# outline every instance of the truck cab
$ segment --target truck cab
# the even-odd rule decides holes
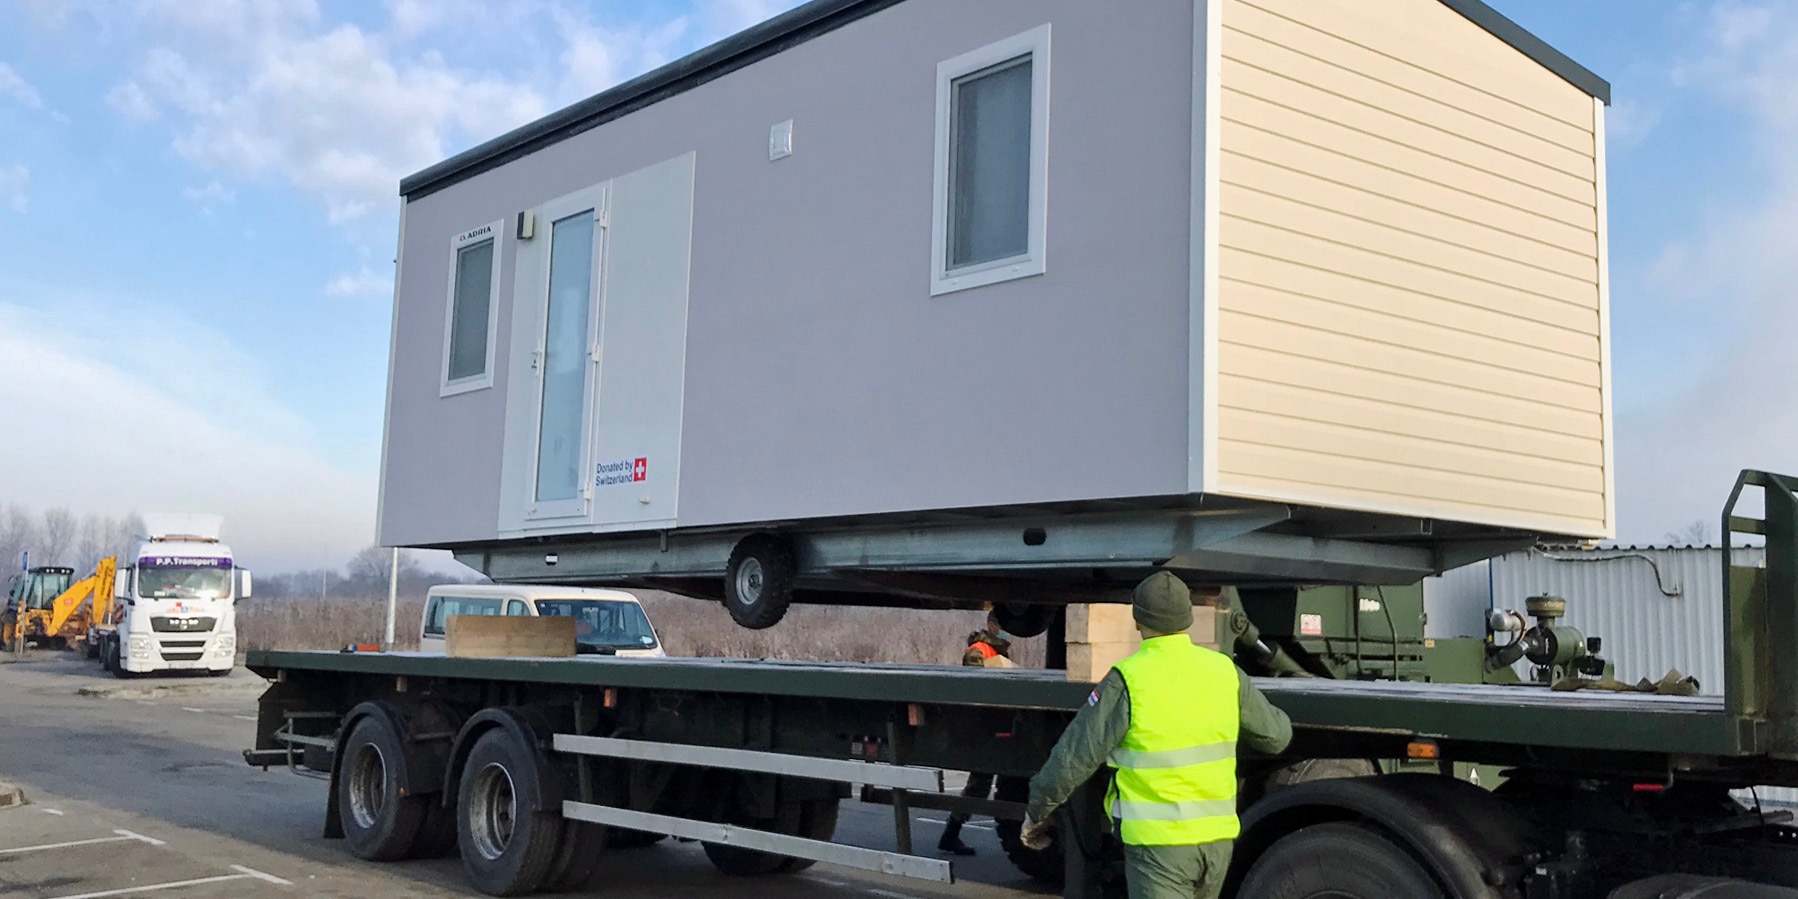
[[[577,653],[584,655],[609,655],[623,657],[665,657],[659,638],[637,599],[627,592],[599,589],[509,585],[440,585],[430,588],[420,627],[420,651],[431,653],[444,653],[448,618],[455,615],[512,616],[562,616],[576,618]]]
[[[205,671],[217,677],[229,674],[236,662],[235,603],[251,595],[251,572],[237,567],[230,548],[219,540],[220,515],[146,515],[150,534],[138,549],[129,568],[118,572],[114,582],[115,608],[113,625],[96,627],[94,636],[103,664],[119,678],[161,671]]]

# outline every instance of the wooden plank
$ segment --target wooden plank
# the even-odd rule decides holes
[[[1130,641],[1135,640],[1137,636],[1136,626],[1132,616],[1132,607],[1126,604],[1071,604],[1066,607],[1065,633],[1068,644],[1083,644]]]
[[[565,616],[494,616],[460,615],[448,617],[446,625],[446,656],[456,658],[485,658],[508,657],[561,658],[574,656],[576,648],[576,623],[574,618]]]

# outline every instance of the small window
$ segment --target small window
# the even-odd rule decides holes
[[[445,596],[438,596],[431,599],[424,629],[425,634],[435,636],[445,635],[447,619],[452,616],[463,615],[497,616],[501,610],[501,603],[500,599]]]
[[[503,220],[458,235],[452,240],[450,282],[441,395],[446,396],[492,386],[493,381],[493,332],[496,324],[499,263],[498,248],[503,229]]]
[[[507,601],[506,615],[514,617],[529,616],[530,611],[525,602],[517,599]]]
[[[938,65],[937,145],[934,207],[932,295],[937,295],[1045,272],[1046,153],[1048,116],[1049,25],[1038,28]]]

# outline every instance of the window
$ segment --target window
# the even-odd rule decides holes
[[[529,616],[531,611],[524,601],[515,599],[508,601],[505,615],[514,617]]]
[[[931,294],[936,295],[1044,273],[1050,26],[1045,25],[938,65],[938,89]]]
[[[458,235],[451,241],[451,268],[442,381],[440,395],[447,396],[492,386],[493,334],[496,321],[499,265],[498,248],[503,229],[503,220]]]
[[[545,600],[537,600],[536,607],[539,615],[573,617],[577,625],[577,643],[590,648],[631,649],[654,649],[657,642],[654,632],[640,606],[634,603],[615,600]]]
[[[426,635],[441,636],[445,634],[447,617],[459,615],[498,616],[502,605],[500,599],[444,596],[438,596],[431,599],[424,631]]]

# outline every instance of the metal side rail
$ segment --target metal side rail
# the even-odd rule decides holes
[[[843,865],[866,870],[944,883],[954,883],[952,866],[949,861],[912,855],[907,799],[912,793],[941,794],[944,788],[944,771],[935,768],[791,755],[782,753],[556,733],[551,744],[556,752],[753,772],[783,776],[862,784],[866,787],[884,788],[896,811],[898,852],[887,852],[736,826],[574,801],[564,802],[563,814],[568,818]]]
[[[866,870],[942,883],[954,883],[952,864],[945,860],[881,851],[734,826],[566,800],[561,813],[567,818],[636,830],[814,860]]]

